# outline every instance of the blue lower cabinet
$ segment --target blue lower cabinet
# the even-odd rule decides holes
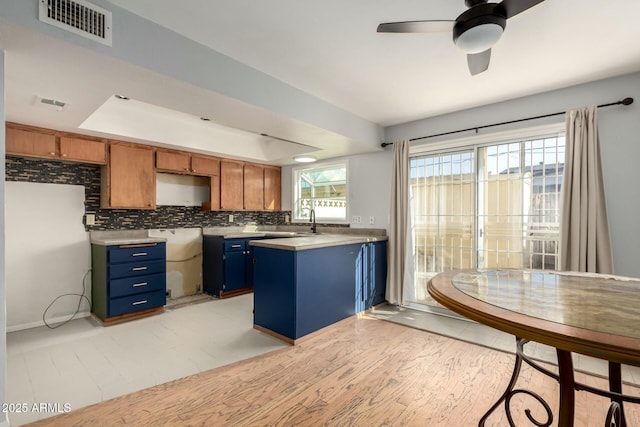
[[[296,304],[295,252],[261,247],[254,247],[254,257],[256,261],[254,265],[254,324],[265,328],[291,339],[296,339],[296,312],[298,308]]]
[[[385,298],[387,271],[387,260],[386,241],[380,241],[363,245],[362,288],[362,299],[364,303],[362,309],[369,309],[384,302]]]
[[[92,244],[92,312],[102,320],[107,321],[119,316],[134,314],[145,310],[162,307],[166,304],[166,244],[162,242],[125,245],[117,245],[107,246]]]
[[[271,331],[291,340],[295,340],[383,302],[386,285],[387,260],[386,255],[386,241],[372,243],[344,245],[323,248],[295,251],[259,246],[254,246],[254,324]]]
[[[381,304],[385,302],[387,279],[387,267],[388,263],[387,252],[387,241],[380,241],[378,242],[370,243],[372,249],[370,253],[370,261],[374,267],[372,268],[373,274],[372,276],[373,282],[371,287],[372,291],[372,295],[371,302],[368,308]]]
[[[295,340],[357,313],[354,303],[356,298],[355,269],[361,246],[356,244],[298,251],[292,251],[258,246],[254,247],[254,324],[290,339]]]
[[[203,286],[204,292],[220,298],[227,296],[251,291],[253,287],[253,248],[248,244],[252,240],[260,240],[260,237],[246,238],[225,238],[221,236],[205,236],[203,238]]]

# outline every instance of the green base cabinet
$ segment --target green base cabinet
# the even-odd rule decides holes
[[[134,313],[152,308],[163,307],[166,303],[166,244],[162,242],[150,243],[108,246],[92,244],[92,312],[103,321],[114,317]]]

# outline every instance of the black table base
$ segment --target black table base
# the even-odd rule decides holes
[[[523,361],[538,371],[554,379],[559,383],[560,391],[558,426],[573,426],[574,422],[575,400],[575,391],[584,391],[608,398],[611,402],[605,421],[605,427],[626,427],[623,402],[640,404],[640,398],[622,394],[622,384],[621,367],[619,363],[609,362],[609,390],[604,390],[575,382],[571,351],[556,349],[558,361],[558,374],[543,367],[526,355],[524,351],[524,345],[530,341],[516,336],[516,357],[511,378],[506,389],[499,399],[492,405],[479,421],[479,427],[483,427],[489,416],[503,403],[509,426],[515,427],[510,406],[512,398],[517,395],[524,394],[532,397],[545,409],[546,417],[543,421],[533,418],[530,409],[525,409],[525,414],[531,423],[540,427],[550,427],[554,419],[554,416],[550,406],[542,397],[533,391],[515,388]]]

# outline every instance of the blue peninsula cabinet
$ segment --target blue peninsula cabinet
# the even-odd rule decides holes
[[[293,344],[301,338],[323,328],[383,302],[386,285],[386,241],[337,245],[296,250],[296,239],[290,239],[288,244],[281,245],[292,249],[277,248],[279,241],[272,241],[274,246],[256,244],[254,248],[254,327]]]
[[[162,242],[140,243],[110,245],[92,244],[92,311],[105,325],[153,313],[163,309],[166,302],[166,243]]]

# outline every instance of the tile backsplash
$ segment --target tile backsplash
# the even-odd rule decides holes
[[[95,225],[89,226],[85,225],[85,230],[120,230],[232,226],[241,226],[249,224],[264,225],[285,225],[285,215],[291,215],[290,211],[271,212],[259,211],[221,211],[209,212],[193,206],[159,206],[154,210],[116,209],[100,209],[100,165],[73,163],[6,156],[6,181],[18,181],[80,185],[85,186],[85,212],[95,214]],[[228,220],[232,212],[234,220],[231,224]]]

